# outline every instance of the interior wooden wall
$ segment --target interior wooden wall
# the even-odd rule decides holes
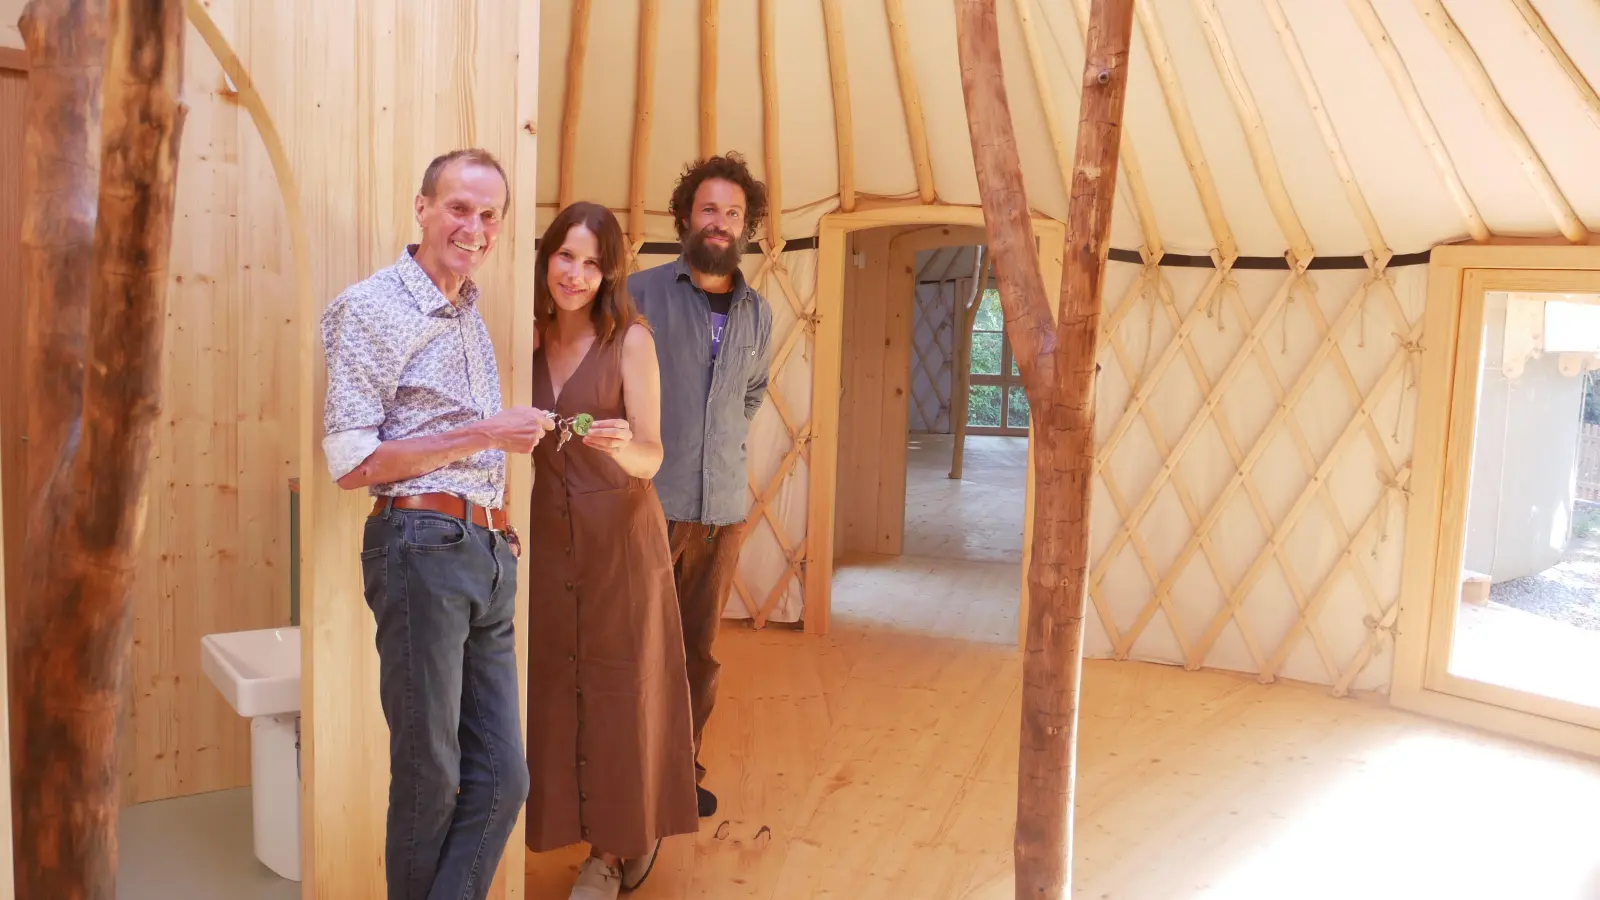
[[[184,89],[189,108],[181,150],[164,352],[162,402],[146,489],[147,520],[134,588],[134,647],[120,747],[124,803],[143,802],[246,785],[250,779],[248,722],[235,714],[201,671],[199,640],[204,634],[287,624],[289,585],[287,481],[297,464],[294,437],[298,312],[294,309],[284,212],[261,140],[224,80],[220,66],[191,28]],[[25,449],[22,395],[23,328],[0,332],[0,447],[9,588],[17,592],[24,506],[20,481]],[[0,283],[17,284],[22,128],[0,128]],[[0,122],[20,122],[25,100],[25,77],[0,69]],[[20,323],[24,298],[13,290],[0,299],[0,314]],[[216,2],[212,13],[226,18],[235,7]]]
[[[147,482],[147,522],[136,585],[133,665],[122,743],[124,801],[135,803],[247,785],[250,780],[249,723],[234,712],[200,669],[200,638],[206,634],[280,626],[289,624],[288,481],[298,466],[295,430],[299,312],[295,309],[286,218],[262,140],[225,79],[220,65],[191,25],[184,91],[189,110],[181,145],[162,385],[163,406]],[[249,4],[213,2],[210,11],[227,34],[239,34],[248,24]]]
[[[889,245],[899,228],[878,228],[850,235],[845,275],[843,338],[839,434],[837,501],[835,507],[835,556],[857,553],[890,553],[893,510],[884,511],[880,502],[883,482],[895,474],[890,470],[898,444],[903,458],[905,432],[888,426],[898,408],[903,419],[909,385],[909,368],[903,373],[890,364],[898,355],[899,320],[911,311],[890,298]],[[903,524],[903,501],[899,513]]]
[[[514,226],[532,229],[538,72],[531,53],[519,66],[519,48],[538,46],[539,4],[502,0],[431,4],[370,0],[333,7],[304,0],[292,6],[260,0],[213,0],[190,10],[213,21],[223,52],[240,66],[231,85],[202,35],[190,27],[185,92],[190,109],[182,142],[161,419],[149,480],[149,513],[137,589],[132,694],[122,747],[127,800],[144,800],[247,783],[248,727],[217,695],[199,669],[199,638],[206,633],[288,623],[288,478],[303,477],[304,623],[302,792],[307,859],[305,897],[381,898],[388,736],[378,701],[372,619],[362,599],[357,558],[365,495],[330,489],[319,445],[324,374],[316,318],[341,289],[392,262],[416,233],[411,205],[422,171],[433,155],[472,144],[497,152],[513,178],[513,220],[483,278],[483,312],[500,354],[502,385],[510,402],[527,402],[529,338],[532,252],[516,258]],[[520,827],[491,897],[521,897]],[[512,497],[529,489],[527,460],[512,461]],[[297,232],[311,251],[303,280],[291,247]],[[292,173],[289,212],[272,154]],[[8,438],[3,466],[10,481],[18,440]],[[10,143],[0,140],[0,172],[17,172],[4,155]],[[15,407],[15,394],[6,391],[0,410]],[[21,355],[0,345],[6,365]],[[525,589],[517,624],[525,627]]]
[[[298,412],[301,469],[302,775],[305,896],[329,900],[378,900],[384,896],[383,851],[388,782],[388,735],[379,702],[372,616],[362,598],[359,557],[362,522],[372,503],[364,492],[341,492],[329,482],[320,443],[326,376],[316,322],[323,307],[345,287],[392,263],[416,233],[412,205],[424,167],[438,153],[473,144],[498,153],[512,181],[511,219],[479,280],[484,292],[480,307],[497,350],[503,396],[508,404],[529,403],[537,157],[540,3],[523,0],[465,0],[418,3],[413,0],[356,0],[351,3],[219,1],[212,6],[231,6],[237,46],[279,128],[299,186],[300,220],[310,252],[309,295],[301,300]],[[512,836],[490,897],[522,896],[522,826]],[[511,457],[508,488],[513,523],[526,532],[530,468],[527,456]],[[516,628],[526,635],[527,580],[519,579]],[[518,649],[525,698],[526,639]]]

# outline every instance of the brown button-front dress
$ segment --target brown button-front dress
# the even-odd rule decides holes
[[[610,457],[585,445],[576,434],[558,451],[557,432],[548,434],[535,449],[530,533],[524,571],[529,582],[528,760],[530,775],[526,844],[537,853],[581,842],[628,859],[645,855],[659,838],[698,831],[691,715],[683,643],[664,515],[651,480],[630,477]],[[604,345],[597,340],[555,398],[543,350],[533,356],[533,405],[568,417],[587,412],[597,420],[624,418],[620,337]]]

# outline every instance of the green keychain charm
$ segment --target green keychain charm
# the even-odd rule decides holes
[[[580,436],[587,435],[594,421],[593,415],[587,413],[583,413],[574,417],[558,419],[559,432],[556,450],[560,451],[573,434]]]

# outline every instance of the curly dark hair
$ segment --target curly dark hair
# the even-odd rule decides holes
[[[695,195],[700,185],[708,179],[717,178],[728,181],[740,187],[746,197],[745,232],[743,239],[752,240],[769,211],[766,186],[751,174],[742,155],[736,152],[729,153],[697,160],[687,166],[674,188],[669,207],[680,240],[686,238]]]

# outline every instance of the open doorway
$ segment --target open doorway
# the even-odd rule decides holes
[[[845,290],[839,472],[836,500],[835,613],[925,633],[1010,644],[1017,632],[1027,481],[1028,405],[1006,337],[998,296],[984,264],[981,229],[871,229],[851,235]]]
[[[998,293],[978,245],[927,250],[919,254],[913,327],[913,371],[907,459],[907,493],[904,554],[912,557],[1021,565],[1025,500],[1029,406],[1005,331]]]

